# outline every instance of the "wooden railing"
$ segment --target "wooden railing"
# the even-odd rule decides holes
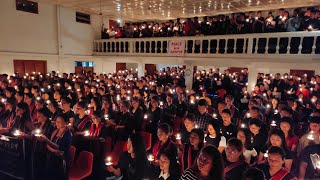
[[[320,31],[313,31],[311,32],[295,32],[273,33],[249,34],[228,35],[206,36],[174,37],[146,38],[116,39],[95,40],[93,46],[94,47],[93,52],[94,55],[116,55],[145,56],[172,56],[169,52],[169,41],[185,41],[185,48],[183,56],[189,57],[190,56],[197,56],[201,57],[227,55],[235,56],[248,55],[301,55],[320,54]]]

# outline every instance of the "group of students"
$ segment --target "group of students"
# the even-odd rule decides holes
[[[228,69],[221,73],[216,69],[194,72],[193,89],[186,89],[183,68],[167,68],[159,72],[139,78],[133,70],[127,70],[99,75],[90,72],[86,74],[60,74],[54,71],[46,75],[35,73],[22,75],[16,74],[10,75],[4,74],[0,75],[0,134],[22,138],[33,143],[32,147],[35,179],[68,179],[68,171],[72,167],[70,145],[76,146],[77,151],[76,156],[81,150],[91,151],[94,155],[93,169],[89,179],[114,179],[119,178],[133,180],[147,179],[182,180],[243,179],[247,180],[260,179],[284,180],[289,179],[306,179],[319,178],[320,124],[319,76],[277,75],[258,73],[257,84],[250,95],[247,91],[248,68],[232,74]],[[127,142],[127,152],[118,152],[119,159],[116,165],[105,165],[105,155],[119,142]],[[152,147],[148,152],[141,132],[147,132],[151,134]]]
[[[261,11],[244,13],[233,14],[229,17],[228,15],[206,16],[200,21],[198,17],[188,18],[184,21],[181,21],[178,17],[175,23],[173,20],[160,23],[151,22],[149,23],[145,22],[141,23],[125,23],[123,27],[111,30],[105,29],[102,32],[102,39],[106,39],[111,37],[122,38],[156,37],[188,36],[203,35],[213,35],[234,34],[257,33],[285,32],[308,31],[320,30],[320,12],[318,8],[314,7],[310,7],[306,8],[298,8],[294,9],[291,15],[283,8],[279,9],[277,14],[275,17],[270,11],[266,17],[263,17]]]

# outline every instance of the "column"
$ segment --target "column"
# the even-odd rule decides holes
[[[193,65],[186,65],[185,74],[185,79],[186,89],[190,90],[192,88],[193,80]]]
[[[140,77],[144,76],[145,68],[145,63],[138,63],[138,78],[142,78]]]
[[[257,71],[257,67],[254,65],[249,65],[248,68],[248,82],[247,91],[250,92],[251,92],[256,84],[257,80],[257,75],[259,72]]]

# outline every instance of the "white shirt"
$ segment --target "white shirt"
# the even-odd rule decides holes
[[[255,149],[254,148],[251,150],[245,150],[243,153],[244,158],[245,156],[245,162],[248,164],[250,164],[251,157],[256,157],[257,155],[257,153]]]
[[[218,147],[221,147],[219,146],[226,148],[227,144],[226,146],[226,139],[223,135],[222,137],[221,135],[219,145]],[[208,136],[211,138],[217,138],[211,135]]]
[[[159,176],[160,177],[158,178],[163,177],[164,180],[168,179],[170,176],[170,174],[168,173],[164,174],[163,171],[161,171]]]

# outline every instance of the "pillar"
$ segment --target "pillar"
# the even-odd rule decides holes
[[[143,63],[138,63],[138,78],[140,78],[144,76],[145,68],[145,64]]]
[[[190,90],[192,88],[193,80],[193,65],[186,65],[185,74],[185,79],[186,89]]]
[[[257,80],[257,74],[259,73],[256,66],[255,65],[252,65],[248,66],[248,82],[247,91],[250,92],[251,92],[256,84]]]

